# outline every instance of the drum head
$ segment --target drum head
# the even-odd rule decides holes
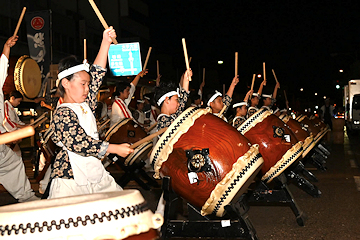
[[[24,56],[20,57],[15,66],[14,79],[16,89],[20,92],[26,97],[30,99],[36,98],[41,88],[41,72],[37,62],[28,56]]]

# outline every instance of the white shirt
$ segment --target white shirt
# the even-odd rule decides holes
[[[25,125],[25,123],[24,123],[20,120],[18,115],[14,108],[8,100],[6,100],[4,104],[4,111],[5,117],[3,121],[3,126],[5,127],[6,131],[11,132],[18,129],[17,125]]]
[[[4,110],[4,101],[3,86],[5,82],[7,76],[8,66],[8,60],[7,58],[3,53],[0,58],[0,122],[3,123],[5,117]],[[0,124],[0,132],[5,134],[6,130],[2,124]]]
[[[115,124],[121,120],[125,118],[133,118],[131,112],[128,108],[128,106],[131,100],[136,88],[132,83],[131,85],[130,92],[128,98],[123,101],[123,100],[117,97],[116,97],[114,102],[112,106],[112,111],[110,119],[111,119],[110,123],[110,127],[111,126]]]

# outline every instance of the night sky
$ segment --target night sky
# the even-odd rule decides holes
[[[339,68],[348,70],[350,65],[357,60],[357,52],[360,48],[359,27],[360,13],[359,3],[355,1],[230,1],[209,1],[200,0],[166,1],[149,1],[150,15],[151,43],[155,52],[171,54],[174,59],[174,64],[178,65],[182,72],[185,66],[181,42],[181,38],[186,38],[188,53],[193,59],[191,66],[194,72],[195,80],[202,68],[219,70],[220,76],[206,77],[210,79],[214,78],[218,81],[212,81],[216,88],[222,83],[229,84],[234,75],[234,53],[239,51],[239,68],[240,82],[236,91],[245,93],[246,86],[251,85],[252,73],[262,73],[262,62],[266,62],[268,85],[267,91],[272,91],[275,82],[270,69],[274,69],[281,84],[281,89],[285,89],[294,98],[312,97],[315,92],[319,93],[320,102],[322,96],[327,95],[336,100],[340,101],[341,90],[335,90],[336,80],[342,81],[349,76],[338,72]],[[218,60],[224,60],[224,66],[217,66]],[[299,91],[300,87],[304,87],[304,93]],[[258,80],[257,85],[262,81]]]

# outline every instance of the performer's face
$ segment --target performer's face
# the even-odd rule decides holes
[[[15,98],[13,95],[10,99],[10,102],[13,107],[15,107],[19,106],[22,100],[22,98]]]
[[[74,76],[70,81],[66,79],[63,80],[65,80],[63,84],[64,88],[65,88],[66,94],[70,101],[70,102],[75,103],[80,103],[84,102],[88,95],[89,91],[90,76],[87,72],[83,71],[74,74]]]
[[[247,106],[243,105],[245,106],[241,106],[239,110],[240,116],[245,116],[247,113]]]
[[[179,106],[178,95],[175,95],[171,96],[168,100],[167,98],[169,111],[171,114],[176,113],[177,109],[178,111]]]
[[[271,98],[267,97],[268,98],[264,99],[264,105],[266,106],[270,106],[271,104]]]
[[[130,87],[128,87],[122,92],[120,92],[120,94],[119,98],[121,98],[123,100],[127,99],[129,97],[130,93]]]
[[[259,103],[259,98],[255,96],[251,98],[251,102],[252,106],[257,106]]]
[[[223,103],[222,98],[221,96],[218,96],[210,105],[212,109],[213,113],[217,113],[221,111],[223,107]]]

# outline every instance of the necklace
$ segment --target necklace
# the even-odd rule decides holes
[[[80,104],[81,111],[82,109],[83,114],[87,114],[87,110],[86,112],[85,110]]]

